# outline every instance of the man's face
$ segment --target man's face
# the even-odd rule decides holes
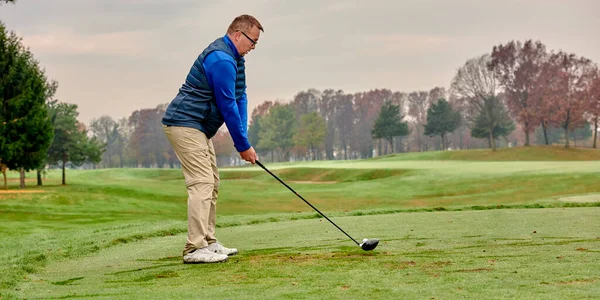
[[[240,55],[244,56],[254,49],[260,37],[260,30],[257,26],[252,26],[251,30],[245,31],[239,31],[234,34],[238,43],[236,43],[237,49]]]

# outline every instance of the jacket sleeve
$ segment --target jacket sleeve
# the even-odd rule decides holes
[[[216,53],[213,52],[206,57],[204,66],[207,78],[209,83],[213,89],[217,106],[223,118],[233,140],[235,148],[239,153],[248,150],[251,146],[248,140],[246,126],[247,128],[247,113],[246,109],[247,105],[244,96],[240,101],[236,101],[235,96],[235,86],[236,70],[233,60],[223,59],[218,59],[212,62],[208,57]]]
[[[247,99],[247,95],[245,91],[244,92],[242,96],[237,102],[238,109],[240,116],[243,129],[244,133],[244,136],[248,137],[247,136],[248,122]]]

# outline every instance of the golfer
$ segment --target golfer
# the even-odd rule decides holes
[[[178,93],[169,105],[162,120],[164,130],[181,164],[188,195],[188,236],[183,252],[183,263],[210,263],[226,261],[229,255],[238,254],[238,249],[225,247],[215,238],[216,206],[219,184],[219,175],[216,163],[216,156],[211,138],[216,134],[218,129],[225,123],[232,138],[236,149],[244,160],[253,164],[258,158],[247,137],[247,122],[248,118],[245,73],[245,56],[256,47],[263,27],[255,17],[248,15],[242,15],[235,18],[230,25],[225,35],[216,39],[197,57]]]

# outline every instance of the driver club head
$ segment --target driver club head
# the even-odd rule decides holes
[[[375,239],[367,239],[365,238],[361,244],[360,245],[360,246],[363,250],[368,251],[372,250],[376,248],[379,242],[379,239],[373,238]]]

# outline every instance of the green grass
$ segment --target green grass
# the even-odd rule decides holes
[[[358,237],[380,237],[383,243],[373,252],[364,252],[322,220],[301,220],[217,229],[224,243],[238,246],[242,252],[225,264],[209,265],[183,265],[179,255],[183,235],[139,239],[135,242],[119,243],[111,247],[52,263],[39,273],[26,275],[14,295],[29,298],[111,298],[178,299],[197,297],[199,289],[204,294],[224,299],[289,298],[326,298],[340,299],[369,297],[393,299],[502,298],[541,298],[566,299],[593,297],[599,292],[600,222],[597,217],[600,213],[600,208],[572,208],[566,209],[512,210],[419,213],[335,218],[335,222]],[[80,238],[94,242],[99,239],[95,236],[84,238],[87,232],[81,232]]]
[[[534,147],[502,150],[492,154],[483,150],[471,151],[412,153],[382,157],[370,160],[266,164],[280,177],[357,239],[379,236],[383,243],[373,252],[363,252],[292,193],[258,167],[222,169],[217,234],[224,243],[240,248],[241,254],[223,265],[182,265],[180,256],[186,233],[186,192],[180,170],[148,169],[123,169],[68,171],[67,186],[60,186],[60,171],[50,171],[42,187],[34,187],[35,181],[28,181],[27,193],[18,192],[15,172],[9,173],[9,191],[0,193],[0,299],[25,298],[194,298],[200,288],[206,293],[224,298],[354,298],[372,296],[379,298],[584,298],[599,294],[600,216],[600,161],[594,159],[598,151],[552,147]],[[574,160],[565,159],[563,151],[574,151]],[[545,157],[559,160],[540,161],[529,157]],[[506,159],[488,159],[499,153]]]

